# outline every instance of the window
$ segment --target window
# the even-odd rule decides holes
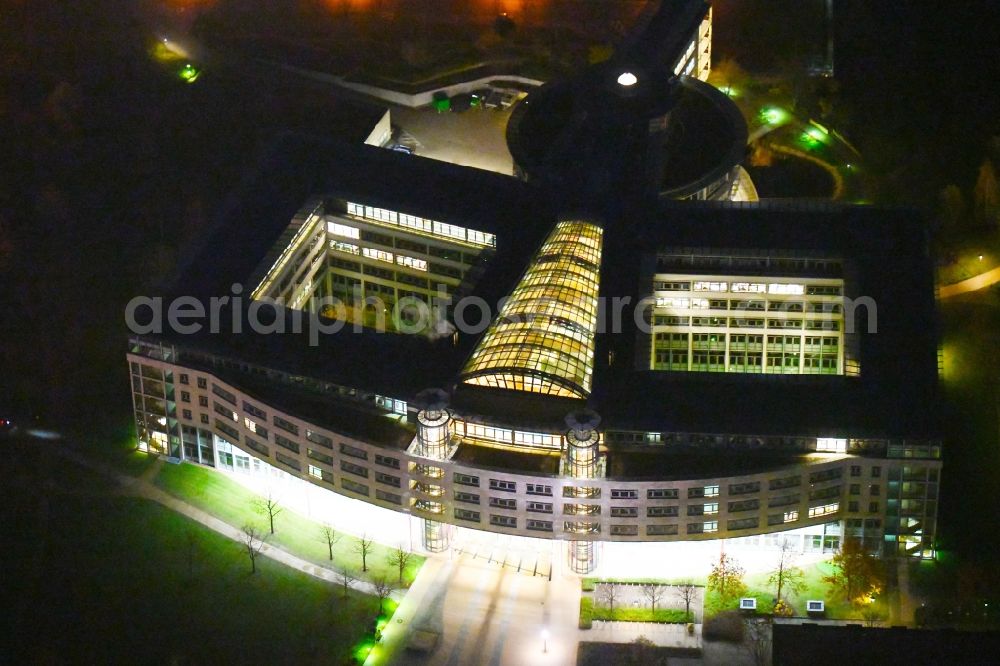
[[[253,421],[248,417],[244,417],[244,425],[248,430],[265,439],[268,437],[268,429],[260,425]]]
[[[212,387],[212,392],[219,397],[226,401],[235,406],[237,403],[235,394],[232,393],[224,389],[217,385],[213,384]]]
[[[553,529],[553,525],[552,521],[548,521],[533,519],[528,519],[526,522],[526,526],[528,530],[537,531],[542,531],[551,532]]]
[[[848,511],[854,513],[859,512],[859,502],[855,501],[849,501],[848,506]]]
[[[360,495],[369,496],[369,488],[365,485],[356,482],[350,479],[341,477],[341,486],[345,489]]]
[[[849,495],[861,495],[861,488],[860,484],[850,484],[849,489]]]
[[[842,453],[846,452],[847,444],[847,440],[838,438],[817,438],[816,449],[819,452],[831,452]]]
[[[646,534],[649,536],[672,535],[676,535],[678,531],[677,525],[646,525]]]
[[[517,528],[517,519],[516,517],[492,514],[490,516],[490,524],[507,528]]]
[[[454,508],[454,513],[455,519],[472,522],[480,522],[480,513],[477,511],[468,510],[460,508]]]
[[[621,517],[630,518],[638,516],[638,507],[611,507],[611,517]]]
[[[340,466],[343,471],[362,477],[367,478],[368,476],[368,468],[346,461],[341,460]]]
[[[385,491],[381,489],[376,489],[376,499],[399,505],[402,505],[402,497],[398,494]]]
[[[497,490],[507,492],[516,492],[516,483],[512,481],[507,481],[494,479],[490,479],[489,484],[489,488],[492,490]]]
[[[610,534],[617,536],[638,536],[638,525],[611,525],[610,530]]]
[[[243,411],[251,415],[266,421],[267,417],[266,413],[261,409],[247,401],[245,399],[242,403]]]
[[[454,494],[455,501],[472,504],[480,504],[480,495],[461,491],[455,491]]]
[[[332,450],[333,446],[333,441],[329,438],[309,429],[306,429],[306,439],[313,443]]]
[[[850,466],[850,477],[861,477],[861,466],[855,465]]]
[[[734,484],[730,484],[729,489],[729,495],[737,495],[755,493],[760,491],[760,482],[749,482],[748,483]]]
[[[280,435],[277,434],[273,437],[276,444],[297,454],[300,452],[300,445]]]
[[[611,489],[611,499],[638,499],[638,490],[616,489]]]
[[[675,489],[649,489],[647,492],[647,499],[678,499],[678,491]]]
[[[839,509],[839,503],[832,503],[815,507],[810,507],[808,512],[810,518],[836,513]]]
[[[209,422],[209,416],[206,414],[201,414],[200,417],[201,423],[206,424],[210,423]]]
[[[299,427],[293,423],[276,415],[273,418],[274,425],[279,428],[295,435],[299,435]]]
[[[381,472],[375,472],[375,478],[376,482],[395,487],[401,487],[401,478]]]
[[[399,459],[382,455],[380,454],[375,454],[374,459],[376,464],[395,469],[400,469],[400,463]]]
[[[453,480],[455,484],[470,486],[479,487],[480,483],[479,477],[455,472],[453,476]]]
[[[203,377],[198,377],[197,380],[197,385],[199,389],[207,389],[207,379]]]
[[[873,466],[871,469],[871,476],[874,478],[879,478],[881,475],[881,467],[879,466]]]
[[[182,414],[183,418],[187,420],[191,420],[193,417],[191,410],[185,409],[183,411],[182,409]]]
[[[729,513],[734,513],[746,511],[757,510],[760,505],[760,501],[756,499],[749,500],[745,500],[732,502],[729,501],[728,508]]]
[[[516,499],[491,497],[489,504],[492,507],[512,510],[516,510]]]
[[[719,496],[719,488],[716,484],[712,486],[697,487],[689,488],[688,493],[688,498],[713,497]]]
[[[785,523],[794,522],[798,520],[798,515],[799,515],[797,510],[792,510],[784,513],[783,515]]]
[[[546,502],[529,501],[527,504],[527,512],[549,513],[553,513],[553,504]]]
[[[647,517],[676,517],[678,514],[678,506],[652,506],[647,508]]]
[[[328,222],[327,229],[330,234],[355,239],[360,239],[360,234],[359,229],[346,225],[334,222]]]
[[[199,406],[204,407],[208,407],[208,398],[205,396],[199,396]]]
[[[282,464],[298,471],[301,471],[301,466],[300,462],[295,459],[288,456],[280,452],[275,452],[275,459]]]
[[[880,487],[878,484],[874,484],[870,486],[869,493],[872,496],[879,496],[880,494]]]
[[[227,407],[217,402],[213,402],[214,411],[218,414],[228,418],[234,421],[238,421],[238,414]]]
[[[182,391],[181,394],[181,401],[187,403],[191,402],[191,397],[189,392],[187,391]]]
[[[184,373],[183,373],[179,375],[179,379],[180,383],[184,385],[188,385],[189,383],[189,375]]]
[[[727,530],[734,530],[751,529],[759,527],[759,518],[755,517],[750,518],[746,518],[733,520],[729,520],[727,524]]]
[[[261,454],[265,456],[269,456],[269,451],[268,447],[263,445],[248,437],[244,441],[248,447],[256,452]]]
[[[340,453],[345,455],[364,460],[368,460],[368,453],[364,450],[344,443],[340,443]]]
[[[552,487],[548,485],[535,484],[531,483],[526,483],[526,492],[530,495],[535,495],[552,496]]]

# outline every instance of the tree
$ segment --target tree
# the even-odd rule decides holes
[[[361,555],[362,561],[362,572],[367,572],[367,557],[371,552],[374,546],[374,541],[366,535],[363,535],[357,542],[354,547],[355,552]]]
[[[713,565],[708,578],[708,588],[717,591],[722,599],[726,601],[741,595],[746,589],[743,579],[745,572],[736,559],[722,552],[717,563]]]
[[[336,532],[332,526],[328,524],[325,524],[320,527],[320,540],[328,546],[328,552],[329,560],[333,562],[333,546],[340,540],[341,536]]]
[[[372,583],[374,587],[374,590],[379,602],[378,612],[380,616],[383,612],[384,601],[387,600],[395,589],[395,587],[391,581],[387,580],[385,576],[377,576],[372,578]]]
[[[651,605],[651,610],[655,613],[657,603],[662,599],[665,593],[665,589],[663,586],[654,584],[647,584],[642,587],[642,593],[649,601]]]
[[[342,583],[343,589],[343,597],[347,597],[351,585],[357,580],[355,576],[346,569],[339,571],[337,575],[338,582]]]
[[[267,517],[269,521],[270,532],[273,536],[275,532],[275,517],[281,513],[283,509],[277,499],[269,491],[266,497],[254,499],[252,503],[255,510],[261,515]]]
[[[859,539],[846,539],[830,562],[836,567],[832,574],[825,576],[823,580],[843,592],[847,600],[855,604],[865,602],[873,595],[881,591],[884,585],[884,573],[881,563],[877,558],[866,550]]]
[[[403,574],[413,555],[401,547],[398,547],[388,555],[387,560],[388,564],[393,565],[397,567],[399,576],[398,581],[401,586],[403,583]]]
[[[979,172],[973,195],[974,199],[975,213],[978,223],[986,225],[996,225],[1000,211],[1000,189],[995,168],[991,159],[986,158],[980,166]]]
[[[257,526],[250,523],[245,523],[242,528],[243,535],[242,542],[245,548],[251,563],[251,574],[256,574],[256,560],[265,542],[262,532]]]
[[[772,651],[772,622],[770,617],[753,617],[746,621],[744,646],[756,666],[767,666],[770,662]]]
[[[769,575],[768,582],[776,587],[776,601],[781,601],[783,591],[795,594],[803,590],[805,586],[803,571],[794,565],[795,555],[792,543],[786,538],[781,540],[777,567]]]
[[[961,189],[956,184],[949,184],[939,193],[939,207],[938,211],[942,229],[947,232],[953,232],[959,229],[962,225],[966,210],[965,199]]]
[[[600,598],[611,612],[612,614],[614,613],[615,605],[617,598],[617,586],[612,583],[605,583],[600,585]]]
[[[686,619],[691,622],[691,612],[690,608],[692,603],[697,599],[698,588],[693,582],[682,582],[677,587],[676,594],[683,602],[685,606]]]

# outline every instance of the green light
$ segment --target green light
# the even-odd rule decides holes
[[[187,83],[194,83],[200,75],[200,71],[188,62],[178,73],[178,76]]]
[[[788,114],[785,110],[778,107],[769,106],[762,109],[760,113],[760,117],[766,124],[776,125],[784,123],[788,120]]]

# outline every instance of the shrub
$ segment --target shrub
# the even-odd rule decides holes
[[[591,629],[592,627],[594,611],[592,598],[586,597],[582,597],[580,602],[579,621],[578,625],[580,629]]]
[[[737,643],[743,641],[744,627],[743,619],[739,613],[735,611],[723,611],[711,618],[707,619],[703,627],[703,638],[706,640],[717,640]]]
[[[585,577],[581,579],[581,587],[582,591],[587,592],[593,592],[599,579],[591,577]]]

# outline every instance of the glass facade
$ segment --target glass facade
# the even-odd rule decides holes
[[[590,393],[593,369],[594,341],[597,323],[599,277],[603,229],[591,223],[576,221],[560,221],[543,245],[463,370],[462,379],[465,383],[568,397],[586,398]]]

